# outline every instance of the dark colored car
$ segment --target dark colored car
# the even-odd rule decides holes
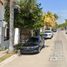
[[[42,39],[39,37],[31,37],[25,44],[24,43],[20,49],[20,51],[21,55],[23,53],[39,53],[40,51],[44,46],[44,39]]]

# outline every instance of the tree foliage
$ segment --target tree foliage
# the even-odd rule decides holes
[[[10,0],[6,0],[5,7],[5,21],[8,22],[9,22],[10,14]]]
[[[58,18],[58,16],[57,15],[52,13],[53,12],[48,12],[44,14],[44,24],[48,27],[55,27],[56,23],[56,21]]]
[[[67,27],[67,19],[65,19],[64,23],[58,25],[58,28],[63,28]]]
[[[38,4],[34,1],[36,0],[25,0],[23,3],[22,0],[21,1],[18,5],[20,6],[20,13],[16,14],[15,15],[15,27],[17,27],[25,29],[27,28],[28,29],[36,29],[42,26],[41,22],[42,24],[42,8],[40,8],[41,4]],[[33,1],[35,2],[32,2]]]

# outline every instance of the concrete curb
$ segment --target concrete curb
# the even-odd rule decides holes
[[[7,59],[0,63],[0,67],[2,67],[6,64],[10,63],[12,61],[19,56],[16,54],[15,54],[13,55]]]

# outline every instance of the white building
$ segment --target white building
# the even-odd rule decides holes
[[[0,47],[4,47],[4,39],[5,31],[4,18],[4,11],[5,13],[4,4],[4,0],[0,0]]]

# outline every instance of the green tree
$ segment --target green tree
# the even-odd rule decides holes
[[[57,20],[59,18],[57,14],[54,14],[55,19]]]
[[[47,12],[44,16],[44,22],[47,28],[48,27],[54,27],[55,23],[55,18],[52,12]]]
[[[21,34],[22,34],[22,30],[28,29],[29,30],[39,29],[39,28],[43,26],[42,13],[42,8],[40,8],[41,4],[37,4],[36,0],[20,0],[19,2],[15,2],[20,6],[20,12],[14,11],[14,27],[18,27],[20,29],[20,36]],[[6,5],[5,9],[6,7],[5,19],[8,23],[9,21],[10,11],[10,7],[8,5],[10,5],[10,0],[7,0],[7,3],[9,4],[6,4]],[[21,36],[20,37],[21,40]],[[11,22],[11,21],[10,20],[10,22]],[[13,21],[12,20],[12,22],[13,22]],[[13,25],[13,24],[12,23],[12,25]]]
[[[7,31],[7,39],[9,39],[9,25],[10,19],[9,21],[10,17],[10,0],[6,0],[5,3],[5,15],[4,13],[5,20],[7,23],[7,28],[8,26]]]
[[[65,21],[61,24],[58,25],[58,28],[66,28],[67,26],[67,19],[65,19]]]
[[[15,23],[15,27],[19,27],[20,29],[20,27],[27,28],[31,28],[29,29],[36,27],[34,24],[37,23],[40,24],[37,22],[41,21],[42,13],[40,6],[40,4],[36,4],[35,0],[25,0],[25,2],[22,2],[22,0],[21,1],[19,5],[20,7],[20,13],[18,14],[16,14],[15,18],[16,16]],[[18,22],[17,20],[18,18]],[[32,2],[33,1],[35,2]],[[37,25],[38,24],[36,24],[36,25]]]
[[[10,13],[10,0],[6,0],[5,7],[5,21],[9,23]]]
[[[43,26],[42,19],[42,8],[40,8],[41,4],[37,4],[36,0],[25,0],[24,2],[21,0],[20,1],[18,5],[20,6],[20,13],[16,13],[15,16],[15,27],[21,28],[20,29],[20,40],[21,38],[22,30],[28,29],[29,30],[34,30],[38,29]]]

